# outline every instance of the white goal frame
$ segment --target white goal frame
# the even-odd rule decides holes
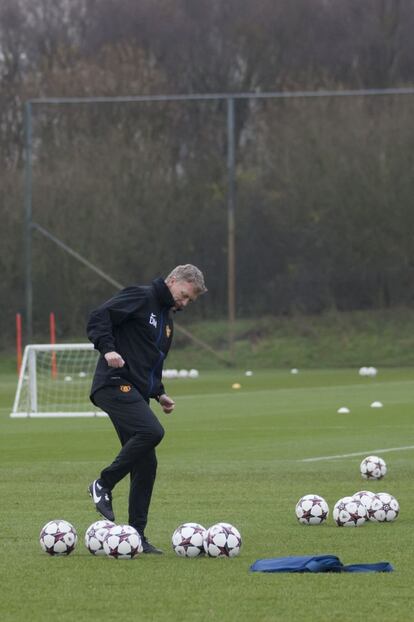
[[[10,415],[11,418],[36,418],[69,417],[107,417],[107,414],[102,411],[89,402],[88,409],[82,410],[43,410],[38,403],[38,380],[37,353],[47,352],[56,353],[64,351],[94,351],[94,346],[90,343],[75,343],[73,344],[37,344],[27,345],[25,348],[19,375],[15,398],[12,411]],[[23,410],[20,406],[23,390],[27,391],[26,402],[26,406]],[[90,384],[85,386],[85,402],[87,402],[89,393]],[[96,352],[96,359],[98,356],[98,352]],[[49,382],[54,382],[53,378]]]

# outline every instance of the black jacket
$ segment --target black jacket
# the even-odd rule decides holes
[[[174,301],[169,289],[162,278],[158,278],[149,286],[131,286],[122,290],[91,313],[87,327],[87,334],[89,339],[100,353],[91,390],[91,400],[98,389],[108,385],[132,384],[144,398],[157,397],[165,392],[162,382],[162,372],[163,362],[168,353],[173,338],[173,323],[169,313]],[[104,357],[105,353],[115,351],[123,357],[125,364],[122,368],[109,367]]]

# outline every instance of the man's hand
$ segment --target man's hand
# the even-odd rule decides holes
[[[117,352],[113,351],[105,354],[104,357],[109,367],[118,368],[125,366],[125,362],[121,356]]]
[[[165,394],[162,394],[159,398],[159,402],[165,414],[169,414],[173,411],[175,406],[175,402],[169,397]]]

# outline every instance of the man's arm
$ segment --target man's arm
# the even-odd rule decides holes
[[[175,403],[169,396],[164,393],[164,394],[160,395],[158,399],[159,402],[164,412],[164,413],[169,414],[173,411],[175,407]]]
[[[89,339],[100,353],[105,356],[108,363],[111,367],[121,367],[124,363],[120,364],[122,358],[116,351],[115,339],[113,332],[113,327],[119,325],[127,319],[142,306],[145,300],[145,294],[142,288],[134,286],[126,288],[104,303],[90,314],[89,320],[87,326],[87,335]]]
[[[125,366],[125,362],[121,355],[119,354],[115,351],[110,351],[112,352],[107,352],[104,356],[105,360],[106,360],[109,367],[118,368]]]

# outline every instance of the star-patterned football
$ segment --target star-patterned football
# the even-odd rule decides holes
[[[173,549],[178,556],[193,558],[205,553],[203,543],[206,531],[206,530],[201,524],[190,522],[181,525],[175,530],[172,536],[172,543]]]
[[[375,495],[372,491],[361,490],[352,495],[355,498],[361,501],[366,508],[368,513],[368,519],[369,517],[369,512]]]
[[[360,466],[360,470],[361,474],[364,479],[380,479],[384,477],[387,471],[387,467],[385,461],[381,458],[377,456],[368,456],[362,460]]]
[[[67,521],[63,519],[57,519],[51,521],[44,525],[40,533],[40,545],[43,551],[53,556],[58,555],[68,555],[75,549],[77,542],[77,533],[74,527]]]
[[[106,554],[110,557],[117,559],[132,559],[142,552],[143,550],[141,539],[135,528],[129,525],[115,525],[107,531],[103,541],[103,547]]]
[[[333,509],[333,518],[337,525],[341,527],[357,527],[363,525],[367,519],[367,510],[364,504],[357,498],[348,496],[338,500]]]
[[[233,558],[239,554],[242,543],[241,535],[237,528],[230,524],[221,522],[210,527],[206,532],[203,544],[206,554],[210,557],[228,557]]]
[[[393,495],[383,492],[375,494],[372,500],[370,508],[368,510],[368,520],[375,522],[391,522],[397,519],[399,514],[399,504],[397,500]]]
[[[300,523],[304,525],[319,525],[325,521],[329,514],[329,508],[327,503],[323,497],[315,494],[308,494],[300,498],[296,505],[295,512],[297,518]]]
[[[103,541],[106,535],[107,531],[116,524],[106,519],[102,519],[104,520],[99,520],[90,525],[86,531],[85,536],[85,547],[89,550],[91,554],[99,556],[104,556],[105,552],[103,548]]]

